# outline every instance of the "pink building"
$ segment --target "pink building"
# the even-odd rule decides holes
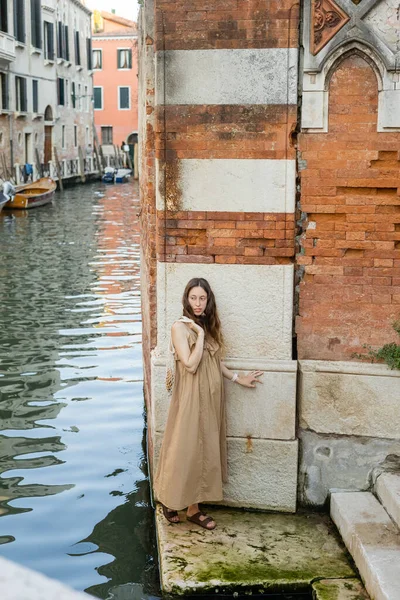
[[[93,74],[94,120],[99,141],[105,154],[110,154],[114,153],[113,145],[121,146],[124,141],[129,144],[131,156],[133,153],[133,144],[137,142],[138,120],[137,33],[136,23],[111,13],[101,11],[94,11],[93,18]]]

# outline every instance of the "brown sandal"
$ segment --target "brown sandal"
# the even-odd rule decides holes
[[[215,520],[210,516],[206,515],[204,512],[200,511],[191,516],[192,517],[187,516],[187,520],[196,524],[210,531],[214,530],[216,526],[215,524],[214,527],[207,527],[208,524]],[[203,516],[207,518],[201,519],[199,518]]]
[[[171,510],[162,504],[162,508],[164,517],[171,523],[174,524],[176,524],[180,522],[180,520],[176,521],[171,520],[173,519],[173,518],[178,516],[179,518],[178,512],[175,510]]]

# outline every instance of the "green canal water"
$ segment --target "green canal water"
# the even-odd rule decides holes
[[[0,551],[1,555],[100,598],[122,600],[158,595],[157,566],[153,522],[146,467],[141,344],[140,275],[137,185],[131,184],[110,187],[98,183],[76,186],[57,194],[53,204],[32,210],[0,213]]]

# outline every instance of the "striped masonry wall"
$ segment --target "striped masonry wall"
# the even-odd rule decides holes
[[[295,511],[297,475],[297,441],[295,437],[295,372],[292,350],[294,223],[296,187],[296,158],[292,140],[297,117],[298,6],[292,1],[270,2],[231,0],[179,0],[173,3],[155,0],[155,119],[154,123],[156,218],[155,254],[157,262],[155,284],[157,319],[153,326],[157,333],[157,344],[153,353],[151,376],[151,417],[156,461],[166,416],[168,402],[163,385],[166,343],[171,324],[180,314],[182,292],[187,281],[194,276],[205,276],[215,290],[227,341],[227,361],[234,360],[235,368],[246,370],[258,363],[268,386],[259,387],[252,397],[259,414],[265,414],[269,389],[275,388],[276,411],[270,421],[235,417],[229,408],[229,398],[238,396],[245,402],[246,391],[227,388],[228,402],[228,440],[231,475],[226,491],[225,504]],[[263,464],[263,476],[255,481],[254,473]],[[247,452],[249,437],[254,438],[251,453]],[[233,464],[240,465],[240,477]]]

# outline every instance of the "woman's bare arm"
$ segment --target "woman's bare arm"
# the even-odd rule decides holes
[[[179,359],[190,374],[195,374],[196,372],[202,357],[204,348],[204,329],[193,323],[192,327],[197,333],[197,339],[194,347],[191,351],[188,341],[187,328],[183,323],[177,322],[172,327],[172,342]]]
[[[250,387],[254,388],[256,383],[263,383],[257,378],[263,375],[263,371],[253,371],[247,375],[241,375],[236,378],[236,383],[245,387]],[[234,372],[228,369],[222,361],[221,364],[221,370],[224,377],[232,381],[234,374]]]

